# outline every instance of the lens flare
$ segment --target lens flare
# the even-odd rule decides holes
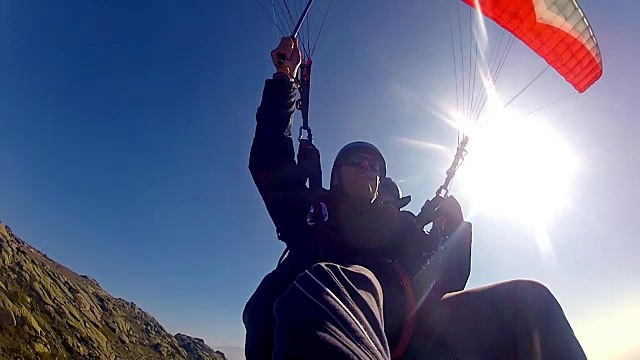
[[[517,118],[505,112],[495,114],[483,126],[475,128],[468,146],[468,154],[464,164],[458,173],[459,190],[467,193],[473,209],[478,212],[513,219],[535,230],[537,242],[543,254],[549,255],[553,253],[549,239],[541,229],[545,229],[551,219],[556,213],[569,205],[570,194],[578,162],[570,148],[561,137],[541,120]]]

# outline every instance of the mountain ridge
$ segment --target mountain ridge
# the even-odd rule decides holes
[[[0,221],[0,359],[96,359],[119,360],[129,359],[227,360],[224,354],[211,348],[201,339],[182,334],[170,335],[157,320],[133,303],[121,298],[114,297],[100,287],[98,282],[87,275],[80,275],[49,257],[14,234],[11,229]]]

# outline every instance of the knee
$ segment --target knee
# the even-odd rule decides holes
[[[382,303],[383,294],[382,287],[379,281],[372,271],[360,265],[340,265],[333,263],[323,262],[314,265],[311,269],[300,275],[296,281],[297,283],[302,284],[311,282],[338,292],[345,292],[351,296],[357,293],[366,294],[374,299],[378,305]]]
[[[359,289],[378,294],[381,298],[382,291],[380,283],[372,271],[360,265],[351,265],[345,266],[327,262],[322,262],[314,265],[305,273],[301,274],[298,278],[298,280],[305,277],[309,277],[319,280],[323,283],[336,283],[352,285]]]
[[[518,303],[530,305],[546,306],[554,304],[557,304],[557,300],[548,287],[539,282],[531,280],[513,280],[504,284],[509,287],[509,292],[512,298],[517,300]]]

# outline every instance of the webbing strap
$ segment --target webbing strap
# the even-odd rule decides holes
[[[409,310],[409,314],[404,323],[403,330],[400,339],[392,351],[392,359],[397,359],[403,356],[412,338],[415,327],[415,314],[416,304],[415,297],[411,281],[404,267],[399,263],[394,263],[395,269],[401,279]]]

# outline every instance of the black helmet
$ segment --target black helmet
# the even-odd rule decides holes
[[[411,201],[411,195],[402,197],[402,192],[394,181],[390,177],[386,177],[381,180],[378,192],[379,192],[379,198],[383,196],[388,196],[394,199],[390,204],[392,206],[397,209],[404,207]]]
[[[384,158],[379,149],[375,146],[367,142],[361,141],[357,141],[348,144],[343,147],[337,154],[332,168],[331,174],[331,178],[333,181],[333,177],[339,166],[341,166],[350,155],[360,153],[369,155],[375,158],[379,162],[380,168],[380,177],[383,178],[386,176],[386,162]]]

